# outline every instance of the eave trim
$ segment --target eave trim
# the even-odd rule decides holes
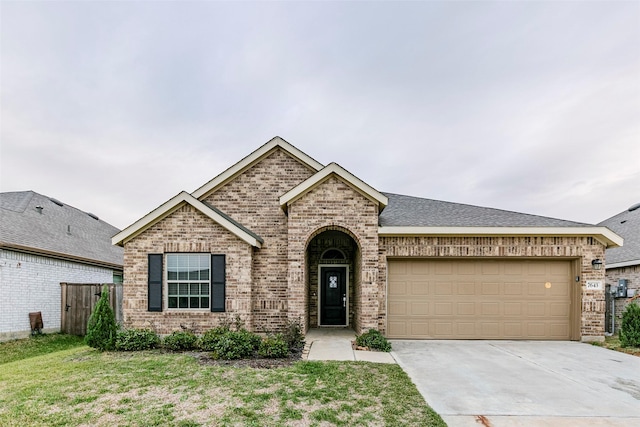
[[[379,236],[418,236],[422,235],[483,236],[522,236],[526,235],[531,236],[586,236],[595,238],[607,247],[618,247],[623,245],[623,238],[605,227],[491,227],[422,227],[400,226],[381,226],[378,232]]]

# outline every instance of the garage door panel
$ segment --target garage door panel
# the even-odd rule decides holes
[[[453,307],[453,302],[437,302],[434,304],[435,310],[435,315],[442,316],[449,316],[453,314],[452,305]]]
[[[499,283],[482,283],[481,290],[482,295],[490,295],[492,296],[499,295],[501,291],[501,287]]]
[[[410,311],[408,314],[411,316],[421,316],[428,315],[429,313],[429,304],[425,302],[414,302],[410,303]]]
[[[541,260],[389,260],[388,333],[391,338],[455,339],[570,339],[570,302],[571,270],[569,261]],[[551,283],[550,287],[544,286],[547,282]]]
[[[457,287],[458,291],[458,295],[475,295],[476,293],[476,284],[473,282],[459,282]]]
[[[429,295],[430,292],[429,287],[429,283],[426,281],[412,281],[408,289],[410,289],[410,294],[408,295],[414,296],[419,295],[417,296],[424,295]]]
[[[468,315],[474,316],[476,313],[475,303],[473,302],[460,302],[456,303],[456,314],[459,316],[470,316]]]

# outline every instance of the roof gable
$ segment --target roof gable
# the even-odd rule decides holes
[[[332,163],[327,166],[280,197],[280,203],[282,208],[286,211],[288,206],[303,196],[314,188],[326,181],[330,176],[335,175],[365,197],[378,205],[380,212],[388,205],[388,198],[346,170],[336,163]]]
[[[211,205],[200,201],[189,194],[183,191],[113,237],[112,242],[115,245],[123,245],[186,204],[190,205],[236,236],[250,245],[255,247],[260,248],[263,242],[263,239],[242,225]]]
[[[253,152],[217,176],[196,190],[192,193],[193,197],[201,200],[254,165],[273,152],[274,150],[279,148],[313,171],[318,171],[322,169],[323,165],[301,151],[280,137],[276,136]]]

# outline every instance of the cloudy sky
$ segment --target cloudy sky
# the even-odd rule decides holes
[[[640,2],[541,2],[537,1],[467,2],[329,2],[0,1],[1,157],[0,191],[32,190],[93,213],[122,229],[181,191],[193,191],[277,134],[325,165],[334,160],[378,190],[593,223],[597,223],[640,201]]]

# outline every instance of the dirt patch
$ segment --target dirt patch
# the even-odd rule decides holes
[[[251,358],[235,360],[225,360],[215,359],[211,357],[210,353],[204,352],[197,353],[190,353],[201,365],[209,365],[229,367],[240,368],[271,369],[291,366],[302,358],[302,352],[291,353],[289,357],[285,358],[272,359],[255,357]]]

